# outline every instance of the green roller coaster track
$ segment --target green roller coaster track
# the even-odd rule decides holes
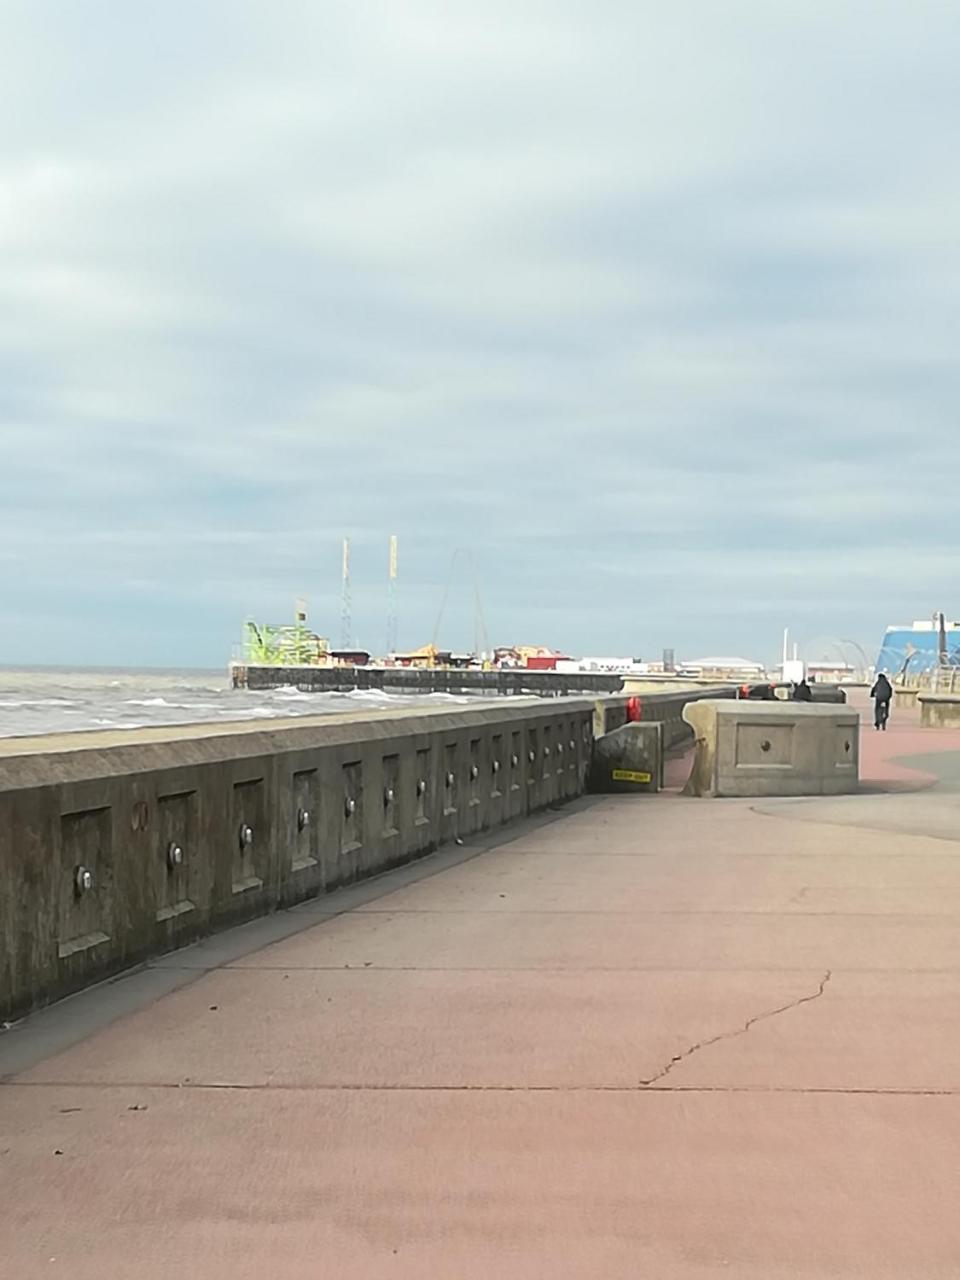
[[[317,635],[302,623],[283,625],[259,624],[253,621],[247,621],[244,628],[243,657],[246,662],[259,665],[286,666],[317,664],[325,660],[329,652],[329,645],[326,639]]]

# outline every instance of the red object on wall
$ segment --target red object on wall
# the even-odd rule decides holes
[[[640,698],[635,695],[628,697],[626,708],[628,723],[639,722],[641,719],[642,706]]]
[[[558,660],[558,656],[554,655],[532,655],[527,658],[526,663],[527,669],[534,670],[556,670]]]

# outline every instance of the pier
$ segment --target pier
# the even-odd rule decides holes
[[[566,696],[583,693],[613,693],[623,690],[624,678],[620,675],[594,672],[572,673],[504,668],[485,670],[470,668],[431,667],[398,667],[335,665],[270,666],[245,663],[231,663],[230,678],[234,689],[262,690],[290,686],[308,692],[326,693],[365,690],[427,694],[433,693],[530,696]]]

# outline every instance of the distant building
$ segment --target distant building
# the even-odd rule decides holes
[[[526,657],[525,665],[528,670],[550,671],[557,671],[559,663],[571,661],[566,655],[555,653],[545,653],[543,654],[532,654]]]
[[[941,635],[939,617],[928,621],[916,621],[911,625],[890,625],[886,630],[876,664],[876,671],[898,676],[903,671],[913,674],[931,671],[940,664]],[[946,664],[960,667],[960,622],[943,620],[943,637]]]
[[[390,655],[390,662],[394,665],[406,668],[431,668],[448,665],[451,656],[449,651],[442,651],[431,644],[407,653],[395,653]]]
[[[329,651],[328,657],[331,664],[341,666],[368,666],[372,656],[368,651],[360,650],[350,650],[338,649]]]
[[[431,644],[411,652],[390,654],[388,665],[409,668],[429,669],[438,668],[466,668],[479,665],[479,659],[474,654],[457,654],[447,650],[442,650]]]
[[[830,661],[825,659],[819,662],[806,662],[806,672],[809,679],[815,682],[827,684],[838,684],[855,682],[858,675],[857,669],[849,663],[838,661]]]
[[[680,667],[680,673],[706,679],[729,680],[747,680],[753,678],[763,678],[765,674],[765,666],[761,663],[739,657],[729,656],[712,656],[690,661],[684,661]]]
[[[572,660],[566,655],[543,646],[508,646],[495,649],[493,658],[494,666],[518,667],[534,670],[556,670],[558,663]]]
[[[572,673],[623,674],[638,675],[649,674],[652,668],[650,663],[644,663],[640,658],[622,657],[584,657],[576,660],[562,659],[558,661],[556,668],[560,673]]]

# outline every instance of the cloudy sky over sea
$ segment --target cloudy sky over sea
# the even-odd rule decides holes
[[[303,593],[317,629],[339,635],[339,537],[353,536],[356,640],[377,650],[385,640],[387,535],[401,535],[400,641],[411,646],[430,639],[453,549],[472,550],[492,640],[651,656],[662,646],[774,657],[784,624],[798,637],[852,636],[874,649],[886,622],[958,610],[954,561],[960,299],[959,8],[949,3],[830,0],[428,2],[181,0],[152,5],[99,0],[8,0],[0,14],[5,103],[0,142],[0,661],[221,664],[245,614],[281,619]],[[473,586],[464,570],[449,601],[444,639],[458,647],[474,639]]]

